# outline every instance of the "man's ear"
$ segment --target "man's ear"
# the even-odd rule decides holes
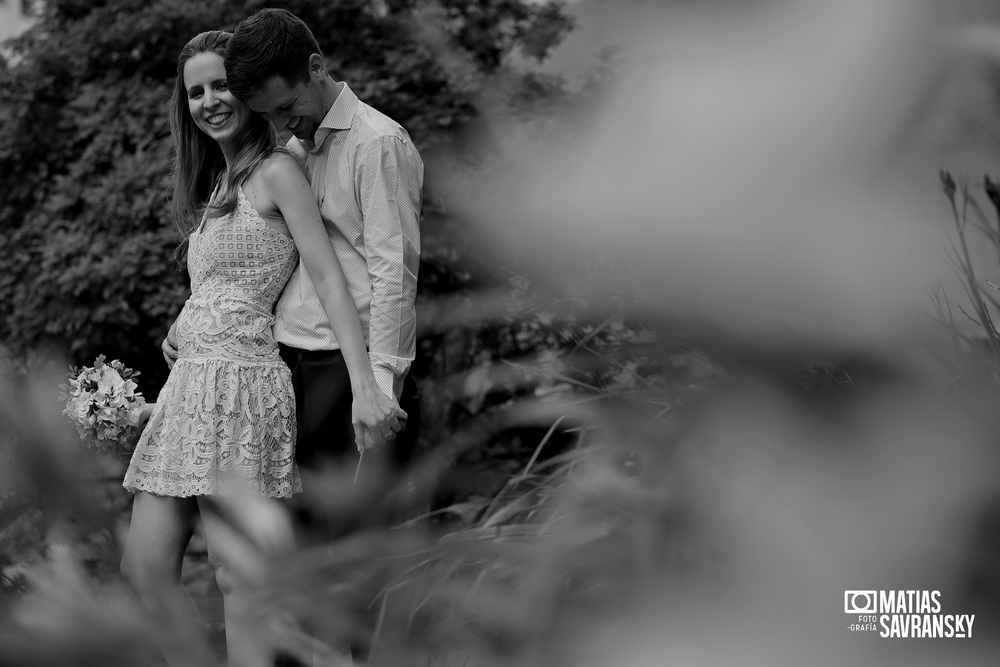
[[[314,53],[310,55],[308,63],[310,78],[315,81],[321,81],[327,77],[327,70],[324,58],[320,54]]]

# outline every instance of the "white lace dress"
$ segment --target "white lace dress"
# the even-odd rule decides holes
[[[240,190],[236,212],[223,217],[206,219],[190,239],[188,262],[192,292],[176,321],[178,356],[134,452],[123,482],[125,489],[177,497],[223,493],[234,480],[260,495],[284,498],[302,490],[298,470],[294,462],[295,404],[290,371],[280,358],[272,332],[274,305],[299,258],[293,240],[265,224]]]

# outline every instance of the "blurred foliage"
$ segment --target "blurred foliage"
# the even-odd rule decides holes
[[[806,345],[779,360],[725,334],[680,326],[674,331],[620,341],[616,351],[588,358],[561,353],[517,365],[499,386],[546,387],[485,409],[442,440],[435,456],[425,457],[402,484],[365,466],[361,484],[350,482],[355,470],[328,469],[308,477],[303,501],[324,528],[323,537],[296,544],[289,534],[309,535],[282,503],[260,498],[217,498],[217,509],[233,530],[223,549],[251,588],[262,629],[276,647],[304,662],[351,643],[365,664],[453,666],[671,664],[807,665],[828,645],[838,664],[937,664],[990,665],[997,646],[987,629],[1000,617],[994,513],[978,516],[995,490],[998,386],[930,394],[922,383],[892,372],[889,360],[819,365],[823,350]],[[9,559],[0,589],[0,662],[6,665],[155,665],[164,646],[188,646],[188,665],[209,667],[224,664],[217,631],[177,614],[169,589],[141,606],[115,575],[120,514],[100,512],[84,531],[77,517],[107,503],[83,471],[94,465],[30,465],[67,456],[69,447],[93,457],[71,434],[26,439],[38,427],[29,404],[53,379],[37,369],[27,375],[0,377],[6,430],[19,435],[10,454],[27,483],[49,487],[43,520],[30,503],[23,506],[28,542],[0,544]],[[938,643],[929,654],[924,642],[871,642],[844,629],[843,590],[857,580],[888,589],[940,588],[946,612],[975,613],[982,640]],[[489,493],[468,497],[418,517],[453,452],[470,451],[500,435],[535,425],[541,432],[526,458],[501,465],[504,479]],[[471,400],[491,382],[477,380],[462,395]],[[408,515],[388,530],[381,517]],[[213,596],[203,591],[196,599],[205,611]]]
[[[995,381],[1000,379],[1000,333],[997,329],[996,321],[1000,308],[1000,285],[980,274],[992,275],[1000,266],[1000,261],[982,266],[982,262],[974,259],[971,249],[977,249],[984,240],[994,256],[1000,259],[1000,190],[987,174],[983,180],[983,192],[991,203],[992,213],[988,214],[975,195],[971,183],[963,182],[960,186],[949,172],[942,170],[939,174],[942,190],[949,203],[954,229],[950,242],[948,258],[962,286],[965,299],[950,298],[940,281],[929,293],[935,309],[934,318],[947,332],[954,347],[978,360],[979,372]],[[947,365],[950,372],[958,370],[952,365]]]
[[[194,33],[213,28],[233,29],[240,19],[264,5],[287,7],[311,25],[336,77],[349,81],[360,97],[404,124],[430,163],[436,147],[448,146],[471,135],[465,130],[478,115],[483,92],[500,78],[525,101],[563,95],[562,82],[511,64],[514,54],[526,62],[542,60],[573,25],[558,4],[505,0],[425,2],[416,0],[305,2],[133,0],[49,1],[32,29],[10,43],[10,55],[0,72],[0,106],[6,118],[0,130],[0,240],[9,250],[0,261],[0,288],[7,296],[0,305],[0,340],[18,354],[50,341],[66,350],[75,364],[105,353],[143,372],[145,394],[154,399],[166,372],[158,351],[159,343],[186,296],[187,273],[174,265],[172,254],[179,239],[167,216],[170,154],[167,107],[179,49]],[[420,284],[423,297],[469,286],[475,265],[449,237],[457,225],[429,191],[425,211],[425,252]],[[482,159],[471,143],[462,148],[469,160]]]

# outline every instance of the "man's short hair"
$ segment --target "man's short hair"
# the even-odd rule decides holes
[[[303,21],[287,10],[282,9],[264,8],[239,23],[228,45],[225,58],[225,66],[229,90],[237,98],[245,101],[260,91],[268,80],[274,76],[279,76],[289,83],[303,82],[309,80],[309,58],[314,53],[323,55],[313,34]]]

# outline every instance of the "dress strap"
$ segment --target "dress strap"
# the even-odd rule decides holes
[[[221,177],[226,173],[225,172],[216,179],[216,183],[211,193],[200,223],[195,233],[200,234],[204,231],[204,227],[207,219],[208,207],[214,200],[221,186]]]

